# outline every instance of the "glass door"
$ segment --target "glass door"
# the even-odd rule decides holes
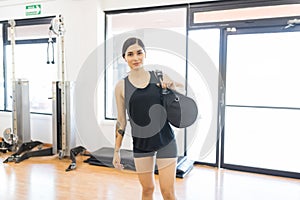
[[[299,157],[300,147],[300,128],[299,124],[300,118],[300,63],[299,59],[300,45],[300,35],[299,28],[279,27],[272,28],[256,28],[236,30],[232,32],[233,29],[225,33],[227,45],[226,52],[226,86],[224,126],[222,149],[221,167],[226,168],[293,177],[300,177],[300,161]]]

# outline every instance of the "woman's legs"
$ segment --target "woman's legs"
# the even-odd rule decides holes
[[[166,146],[157,151],[157,156],[156,154],[157,160],[156,160],[159,173],[159,179],[160,187],[164,200],[172,200],[176,199],[175,194],[176,169],[177,165],[177,145],[175,139],[172,141]]]
[[[177,162],[177,158],[160,158],[158,159],[157,160],[157,164],[159,172],[159,179],[160,187],[164,200],[175,200],[176,198],[175,191],[176,171]]]
[[[153,174],[154,168],[154,157],[152,156],[150,157],[148,157],[134,158],[135,165],[139,180],[142,187],[142,200],[152,200],[153,198],[153,194],[155,186],[154,173]]]
[[[139,180],[143,188],[143,200],[149,199],[152,200],[153,198],[153,194],[155,186],[154,173],[154,168],[155,164],[154,159],[156,155],[156,162],[159,172],[159,179],[160,187],[164,200],[172,200],[176,199],[175,194],[176,169],[177,165],[177,145],[175,139],[164,147],[160,149],[156,152],[146,152],[144,153],[135,149],[134,154],[134,158],[136,170],[138,174]]]

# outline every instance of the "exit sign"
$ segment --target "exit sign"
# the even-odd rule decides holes
[[[26,5],[25,9],[26,11],[26,16],[40,15],[41,13],[41,4],[35,4],[31,5]]]

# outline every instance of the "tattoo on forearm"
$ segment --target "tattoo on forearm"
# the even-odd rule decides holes
[[[117,133],[121,135],[122,135],[123,138],[123,135],[124,137],[125,131],[121,129],[121,125],[119,121],[117,121],[116,126],[116,133]],[[117,134],[116,135],[117,138]]]
[[[124,130],[120,129],[118,129],[118,132],[121,136],[122,134],[122,138],[124,136],[125,132]]]

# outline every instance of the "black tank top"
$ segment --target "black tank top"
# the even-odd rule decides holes
[[[166,120],[166,113],[161,104],[161,89],[157,85],[157,80],[155,76],[153,71],[150,71],[150,83],[144,88],[137,88],[132,85],[127,77],[125,77],[125,100],[127,113],[129,117],[130,122],[132,131],[133,143],[134,148],[145,151],[155,151],[165,146],[174,139],[174,134],[172,129],[169,124]]]

